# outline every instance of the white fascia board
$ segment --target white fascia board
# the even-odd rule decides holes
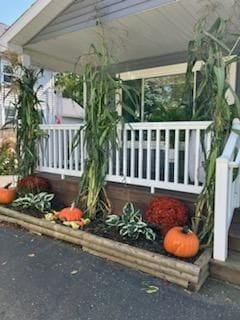
[[[13,25],[9,27],[6,31],[0,38],[0,44],[1,48],[3,46],[8,47],[8,45],[17,34],[19,33],[30,23],[45,9],[51,4],[55,4],[55,9],[53,13],[53,19],[55,18],[57,14],[58,14],[70,4],[75,0],[61,0],[61,4],[60,5],[59,0],[37,0],[24,14],[19,17]],[[46,25],[42,25],[36,32],[37,33]]]
[[[2,35],[1,39],[3,43],[7,43],[12,40],[11,39],[15,37],[17,33],[18,33],[36,16],[48,5],[54,0],[38,0],[18,19],[16,21],[13,25],[8,28],[6,32]]]

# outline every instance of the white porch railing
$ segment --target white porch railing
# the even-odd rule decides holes
[[[74,137],[78,134],[79,128],[84,124],[51,124],[49,125],[42,125],[39,127],[47,133],[47,138],[43,138],[39,144],[38,148],[39,152],[39,159],[38,170],[44,172],[59,174],[64,177],[65,175],[72,176],[81,176],[83,172],[84,166],[85,151],[84,148],[84,133],[82,129],[80,132],[79,139],[79,143],[77,147],[72,151],[72,145]]]
[[[228,233],[234,211],[234,209],[240,206],[240,176],[239,172],[240,164],[240,135],[232,130],[223,152],[222,156],[217,159],[216,168],[216,176],[215,199],[214,236],[214,248],[213,255],[215,260],[225,261],[228,254]],[[233,129],[240,130],[240,121],[236,118],[233,122]]]
[[[205,131],[211,122],[159,122],[157,123],[136,123],[126,124],[122,127],[119,127],[119,143],[118,148],[111,148],[107,175],[106,179],[109,181],[150,187],[152,193],[157,188],[180,191],[191,193],[200,193],[204,179],[204,171],[202,166],[204,159],[202,144],[204,144],[207,151],[209,150],[211,141],[211,135]],[[39,171],[72,176],[80,176],[84,169],[84,160],[86,157],[86,153],[84,149],[84,129],[80,134],[80,144],[76,149],[72,150],[72,142],[80,127],[80,124],[63,125],[42,125],[41,127],[47,134],[49,138],[43,138],[39,146]]]

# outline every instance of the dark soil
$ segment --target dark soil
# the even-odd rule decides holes
[[[156,232],[156,240],[154,241],[149,241],[145,239],[141,238],[135,240],[127,237],[123,238],[115,228],[108,226],[105,224],[103,219],[95,219],[97,220],[93,221],[88,225],[84,228],[84,231],[106,238],[110,239],[143,249],[153,252],[161,254],[166,254],[166,253],[162,246],[163,239],[159,232],[157,230],[153,230]]]

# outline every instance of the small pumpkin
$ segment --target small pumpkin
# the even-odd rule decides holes
[[[69,226],[76,230],[79,229],[83,229],[84,226],[90,223],[90,220],[88,219],[84,219],[82,218],[81,220],[77,221],[64,221],[63,224],[67,226]]]
[[[78,208],[76,208],[74,202],[71,207],[68,207],[63,209],[59,212],[58,217],[61,221],[77,221],[81,220],[84,214],[82,210]]]
[[[13,202],[15,200],[16,196],[16,189],[14,188],[10,188],[11,183],[5,186],[0,188],[0,204],[9,204]]]
[[[196,234],[191,231],[188,227],[189,226],[181,227],[177,226],[170,229],[167,233],[164,239],[163,245],[165,250],[169,253],[173,254],[175,256],[184,258],[188,258],[192,257],[196,255],[199,249],[199,240]]]

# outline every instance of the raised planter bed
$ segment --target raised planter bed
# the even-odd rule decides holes
[[[211,250],[207,249],[200,255],[194,263],[190,263],[174,258],[151,252],[125,244],[101,237],[89,233],[85,231],[73,230],[67,227],[21,213],[4,207],[0,207],[0,221],[3,221],[19,225],[33,232],[42,234],[81,246],[82,250],[92,254],[118,263],[179,285],[193,291],[198,291],[209,275],[209,262],[211,258]]]

